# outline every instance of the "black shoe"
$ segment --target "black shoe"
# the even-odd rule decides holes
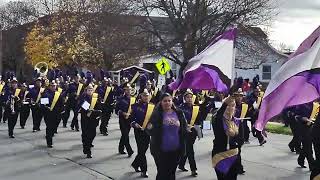
[[[90,147],[94,147],[93,143],[92,145],[91,143]]]
[[[15,136],[13,135],[8,136],[11,138],[15,138]]]
[[[21,126],[21,129],[25,129],[25,127],[23,126]]]
[[[142,172],[141,175],[142,178],[148,178],[148,173],[146,172]]]
[[[198,174],[196,170],[195,170],[191,172],[191,176],[196,177],[198,176]]]
[[[132,165],[130,166],[133,168],[134,168],[135,172],[141,172],[141,170],[139,170],[139,167],[135,167]]]
[[[288,145],[291,152],[295,152],[295,150],[293,146]]]
[[[41,131],[40,127],[39,129],[36,129],[37,131]]]
[[[65,125],[63,125],[63,128],[67,128],[67,126]]]
[[[304,164],[303,162],[298,162],[298,165],[302,168],[307,168]]]
[[[79,129],[76,129],[77,132],[79,132]]]
[[[261,147],[263,145],[267,142],[267,141],[264,139],[263,141],[259,142]]]
[[[47,145],[48,148],[53,148],[53,146],[51,145]]]
[[[104,133],[101,135],[105,136],[108,136],[108,133]]]
[[[92,158],[91,154],[87,154],[87,157],[88,159]]]
[[[239,170],[238,173],[238,174],[243,175],[244,175],[246,171],[242,169],[243,170]]]
[[[185,172],[189,172],[188,171],[185,167],[178,167],[181,171]]]
[[[125,154],[127,153],[123,151],[119,151],[119,154]]]
[[[133,150],[132,152],[128,153],[128,158],[129,158],[134,154]]]
[[[36,130],[31,131],[34,132],[36,132]]]

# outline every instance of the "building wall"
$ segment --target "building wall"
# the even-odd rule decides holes
[[[264,63],[261,64],[258,69],[250,69],[244,70],[246,69],[240,69],[236,68],[235,71],[235,73],[236,77],[249,78],[250,80],[250,81],[257,75],[259,75],[260,79],[261,82],[265,82],[266,83],[270,82],[270,79],[264,79],[263,76],[263,66],[271,66],[271,77],[278,71],[286,59],[285,57],[281,57],[277,55],[271,55],[267,58],[269,59]]]
[[[3,56],[3,45],[2,47],[3,41],[2,34],[2,30],[0,30],[0,76],[2,74],[2,70]]]

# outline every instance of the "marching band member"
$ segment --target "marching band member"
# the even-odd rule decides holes
[[[76,109],[80,95],[82,94],[84,87],[84,83],[82,82],[80,82],[80,76],[78,73],[74,78],[74,82],[73,82],[70,84],[66,93],[67,99],[65,111],[63,117],[63,126],[66,127],[68,119],[69,119],[71,109],[73,111],[74,115],[72,119],[71,125],[71,129],[74,130],[79,131],[78,113]]]
[[[107,129],[111,115],[113,111],[114,107],[114,89],[111,85],[111,79],[104,78],[104,79],[98,90],[99,96],[101,97],[102,101],[102,111],[100,127],[100,133],[106,136],[108,135],[108,129]]]
[[[192,131],[187,133],[186,136],[186,155],[183,156],[179,163],[179,169],[183,171],[188,171],[185,167],[186,159],[187,161],[188,158],[192,177],[193,176],[194,177],[198,176],[196,163],[194,155],[195,154],[193,146],[198,135],[197,131],[195,128],[195,126],[201,127],[200,126],[202,123],[200,117],[200,108],[199,106],[195,106],[193,101],[195,96],[192,91],[189,88],[184,94],[184,99],[185,103],[181,104],[179,108],[183,111],[184,114],[188,124]]]
[[[236,137],[231,140],[230,139],[230,144],[231,148],[238,148],[238,152],[239,152],[237,160],[239,165],[238,172],[239,174],[243,174],[246,172],[245,171],[242,164],[241,151],[241,147],[242,147],[244,143],[249,143],[249,135],[250,131],[247,122],[246,118],[250,117],[249,107],[250,106],[243,101],[244,94],[241,88],[239,88],[238,91],[234,92],[233,95],[235,97],[236,107],[234,117],[240,119],[239,128],[239,133]]]
[[[22,129],[24,129],[26,124],[26,122],[29,116],[30,112],[30,105],[31,101],[30,96],[26,82],[21,85],[21,91],[19,97],[21,100],[22,101],[20,115],[20,125]]]
[[[100,101],[98,97],[98,94],[94,93],[94,87],[90,83],[86,88],[83,96],[81,96],[79,106],[78,108],[80,112],[81,116],[81,127],[82,133],[81,138],[82,136],[83,149],[83,153],[87,155],[87,158],[92,158],[92,154],[91,149],[93,146],[93,141],[96,135],[96,128],[99,124],[99,121],[101,113],[101,106]]]
[[[21,100],[19,97],[19,95],[21,91],[22,90],[18,88],[18,82],[16,78],[13,78],[11,81],[11,88],[6,91],[5,96],[7,97],[6,110],[8,114],[8,129],[9,137],[11,138],[15,138],[13,132],[15,126],[17,122],[18,116],[21,109]]]
[[[150,119],[151,114],[153,111],[155,105],[153,104],[149,104],[149,98],[150,94],[146,88],[140,95],[141,98],[140,101],[132,105],[132,112],[130,116],[131,121],[131,125],[134,129],[134,133],[138,150],[138,153],[135,159],[131,165],[135,170],[136,172],[140,172],[139,167],[141,170],[141,177],[148,177],[147,170],[147,161],[146,156],[145,154],[149,146],[150,136],[143,130],[147,127],[146,126]]]
[[[53,145],[52,139],[56,130],[57,125],[58,121],[61,117],[61,113],[63,112],[64,102],[64,100],[60,92],[55,89],[57,89],[57,85],[55,81],[51,82],[48,88],[42,97],[42,101],[46,101],[41,103],[44,113],[44,118],[46,126],[46,135],[47,147],[52,149]]]
[[[124,94],[118,99],[115,111],[117,115],[118,113],[119,119],[119,123],[121,132],[121,136],[119,144],[118,150],[120,154],[127,154],[124,152],[124,148],[126,148],[128,155],[128,157],[131,157],[133,153],[134,153],[132,149],[129,141],[130,123],[129,117],[132,109],[131,108],[131,104],[132,106],[135,102],[135,98],[131,96],[131,88],[132,88],[128,82],[124,87]]]
[[[40,99],[45,89],[43,88],[42,87],[42,78],[40,77],[36,79],[34,87],[31,89],[30,90],[31,106],[32,115],[33,121],[33,132],[40,131],[40,127],[41,121],[43,117],[43,113],[41,108],[40,107]]]
[[[303,164],[305,163],[305,159],[307,159],[309,165],[309,169],[312,170],[314,161],[312,146],[312,138],[311,134],[312,126],[312,119],[316,118],[315,117],[311,117],[317,113],[313,113],[314,109],[314,103],[312,102],[310,103],[304,104],[296,106],[295,107],[295,112],[294,110],[295,116],[295,120],[297,121],[298,129],[299,133],[300,131],[300,139],[302,143],[302,148],[298,158],[298,163],[302,168],[306,168],[307,167]]]

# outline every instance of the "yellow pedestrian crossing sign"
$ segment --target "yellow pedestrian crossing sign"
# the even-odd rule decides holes
[[[159,59],[159,61],[155,64],[157,69],[158,69],[159,73],[162,75],[166,74],[171,68],[169,63],[167,59],[165,57],[161,57],[163,58]]]

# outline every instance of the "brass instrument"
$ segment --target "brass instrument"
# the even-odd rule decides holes
[[[34,68],[40,75],[42,77],[46,76],[48,72],[48,64],[45,62],[40,62],[36,64]]]

